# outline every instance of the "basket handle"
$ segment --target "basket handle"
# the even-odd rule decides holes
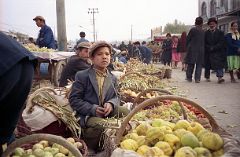
[[[11,155],[11,154],[15,149],[16,148],[22,146],[24,144],[30,143],[36,141],[45,140],[54,143],[56,143],[64,147],[70,151],[74,156],[78,157],[82,157],[82,155],[78,149],[68,142],[67,141],[67,140],[60,136],[53,135],[49,134],[31,134],[33,135],[26,136],[22,138],[18,139],[12,143],[8,146],[5,152],[3,152],[2,157],[6,157]]]
[[[160,93],[162,94],[160,95],[174,95],[172,93],[166,90],[157,88],[151,88],[144,90],[138,94],[138,95],[134,100],[133,104],[133,108],[136,106],[139,101],[141,97],[142,96],[143,96],[148,93],[151,92],[156,91]]]
[[[144,77],[144,75],[143,75],[138,72],[129,72],[121,76],[120,80],[124,79],[125,77],[131,75],[135,74],[140,77]]]
[[[43,91],[47,91],[52,92],[56,95],[57,95],[57,93],[53,88],[49,87],[45,87],[38,89],[31,94],[28,99],[26,105],[27,103],[26,108],[27,112],[30,112],[34,105],[32,101],[34,97]]]
[[[214,132],[218,131],[219,129],[219,127],[217,123],[211,115],[204,109],[201,106],[194,102],[188,99],[176,96],[170,95],[164,95],[162,96],[161,96],[149,99],[136,106],[125,118],[121,125],[121,126],[118,131],[115,139],[115,143],[118,145],[123,135],[125,129],[128,123],[134,115],[142,109],[148,106],[149,106],[154,103],[160,101],[168,100],[182,102],[186,103],[193,106],[194,107],[201,111],[209,121],[211,126],[212,126]]]

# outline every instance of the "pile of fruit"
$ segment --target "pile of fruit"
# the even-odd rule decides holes
[[[135,114],[133,118],[134,120],[143,121],[151,120],[157,118],[163,119],[163,120],[175,122],[181,119],[182,119],[183,115],[181,108],[178,102],[176,101],[171,101],[167,102],[158,102],[162,104],[158,106],[153,106],[153,107],[142,110]],[[200,117],[197,116],[194,112],[190,110],[184,105],[183,106],[185,111],[187,115],[187,117],[189,121],[195,121],[199,118],[204,118],[203,115]]]
[[[120,80],[118,86],[120,91],[130,90],[136,92],[140,92],[149,88],[161,88],[161,89],[165,87],[166,86],[158,77],[147,75],[142,76],[142,77],[135,74],[131,74],[131,75],[125,77],[121,79]]]
[[[156,118],[160,118],[167,121],[172,121],[174,122],[183,118],[183,113],[178,101],[164,101],[163,102],[159,102],[155,104],[151,107],[149,107],[145,109],[140,111],[134,115],[133,119],[142,121],[155,119]],[[182,104],[187,116],[187,119],[190,121],[196,121],[205,117],[200,111],[188,104],[184,103],[182,103]]]
[[[50,49],[46,47],[39,48],[37,45],[30,43],[28,44],[24,44],[24,47],[30,51],[31,52],[54,52],[55,50],[54,49]]]
[[[124,71],[127,73],[130,72],[139,72],[143,74],[149,75],[158,74],[164,73],[167,68],[170,68],[168,67],[160,67],[153,64],[145,64],[140,61],[136,59],[132,59],[132,58],[126,63],[128,64],[123,64],[118,62],[114,62],[113,64],[115,68],[115,70]]]
[[[141,122],[126,135],[123,138],[120,144],[120,148],[128,150],[132,150],[136,152],[141,156],[146,157],[219,157],[224,154],[223,149],[223,139],[219,135],[204,128],[200,123],[196,122],[189,122],[185,120],[180,120],[174,123],[160,119],[155,119],[147,121]]]
[[[32,148],[26,150],[20,147],[16,148],[12,156],[13,157],[74,157],[69,150],[62,146],[58,144],[54,143],[52,144],[47,141],[40,141],[40,142],[33,145]],[[77,148],[80,150],[83,148],[83,144],[81,142],[77,142],[72,138],[68,138],[67,141],[72,144]]]

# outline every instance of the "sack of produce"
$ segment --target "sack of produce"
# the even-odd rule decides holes
[[[80,120],[75,117],[75,114],[68,103],[67,99],[63,97],[58,95],[56,91],[53,89],[48,87],[44,87],[37,90],[29,96],[26,107],[23,112],[22,116],[23,120],[19,125],[23,125],[26,124],[28,128],[30,128],[32,132],[43,133],[49,133],[59,135],[66,137],[70,136],[69,135],[69,131],[74,137],[80,137],[81,133],[81,128],[78,122]],[[21,128],[21,126],[20,126],[16,128]]]

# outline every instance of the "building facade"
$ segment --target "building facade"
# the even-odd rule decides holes
[[[218,21],[218,25],[221,30],[225,32],[225,33],[229,31],[230,25],[231,22],[236,21],[240,24],[240,0],[199,0],[198,9],[199,13],[198,11],[199,16],[203,17],[204,21],[204,28],[207,28],[207,20],[212,17],[216,17]]]

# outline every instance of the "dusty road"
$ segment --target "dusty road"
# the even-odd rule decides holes
[[[211,74],[211,82],[206,82],[203,77],[200,83],[195,83],[194,80],[191,84],[185,80],[185,72],[183,72],[179,69],[174,69],[172,75],[172,84],[177,86],[180,89],[186,92],[187,98],[188,98],[196,102],[207,110],[215,118],[219,125],[230,133],[237,138],[240,139],[240,80],[238,80],[238,83],[231,83],[229,77],[229,73],[225,74],[224,78],[226,82],[222,84],[218,84],[215,74]]]

